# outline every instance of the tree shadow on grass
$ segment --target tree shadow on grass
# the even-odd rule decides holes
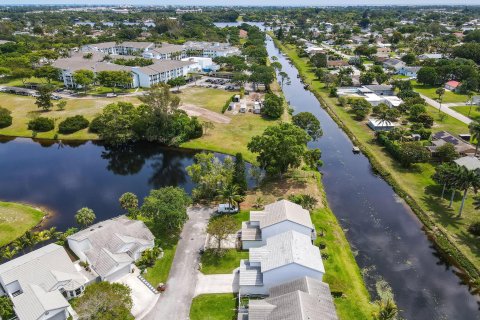
[[[435,197],[431,195],[426,195],[422,197],[422,201],[426,204],[428,211],[432,212],[436,218],[440,223],[443,227],[452,226],[459,228],[463,223],[462,218],[458,216],[456,211],[452,208],[448,208],[449,201],[444,200],[439,197]],[[454,199],[457,200],[461,199],[461,196],[459,192],[456,192]],[[425,188],[428,189],[429,187]]]

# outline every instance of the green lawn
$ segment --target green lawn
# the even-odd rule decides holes
[[[200,138],[192,140],[182,144],[181,147],[196,149],[207,150],[233,155],[238,152],[242,153],[245,160],[254,163],[257,157],[247,149],[247,145],[253,136],[262,134],[265,129],[269,126],[277,124],[279,121],[266,119],[257,114],[249,113],[239,113],[235,115],[225,114],[233,120],[228,124],[223,124],[215,123],[215,128],[210,130]],[[207,102],[202,102],[202,96],[199,96],[197,105],[220,113],[223,106],[232,93],[230,92],[225,96],[217,96],[210,100],[206,96]],[[197,95],[192,95],[188,98],[182,95],[182,101],[186,103],[197,101]],[[216,101],[214,105],[212,101]]]
[[[204,274],[225,274],[232,273],[234,269],[239,267],[240,261],[242,259],[248,259],[249,254],[248,251],[241,251],[234,249],[229,249],[224,252],[219,256],[211,249],[205,251],[201,258],[202,267],[201,272]]]
[[[183,89],[179,95],[183,104],[189,104],[205,108],[212,111],[220,113],[227,100],[231,98],[235,94],[239,94],[236,92],[210,88],[196,87],[188,87],[190,88]]]
[[[474,106],[464,106],[450,107],[450,109],[452,109],[472,119],[473,120],[480,121],[480,107],[478,106],[472,105]],[[469,114],[470,111],[470,115]]]
[[[438,95],[436,94],[436,90],[439,88],[420,84],[415,81],[412,81],[412,83],[414,90],[421,94],[422,94],[432,99],[437,99]],[[446,90],[444,95],[443,98],[443,103],[463,103],[468,101],[468,96],[466,95],[460,94],[450,91]]]
[[[66,99],[67,103],[65,110],[59,112],[55,107],[47,112],[40,111],[35,104],[35,98],[4,93],[0,93],[0,106],[8,109],[12,112],[13,122],[11,126],[0,129],[0,135],[27,137],[32,137],[32,131],[27,129],[27,125],[30,120],[38,116],[47,117],[55,119],[56,128],[48,132],[38,133],[36,138],[43,138],[52,139],[57,132],[58,124],[67,117],[78,115],[82,115],[91,120],[108,104],[118,101],[125,101],[139,104],[139,100],[134,97],[100,98],[82,99]],[[90,139],[98,139],[97,135],[88,132],[88,128],[68,135],[58,134],[59,139],[83,140]]]
[[[205,294],[197,296],[193,299],[190,312],[190,320],[236,320],[236,296],[232,294]]]
[[[156,287],[160,283],[166,283],[168,278],[168,277],[174,257],[176,249],[176,245],[169,248],[164,249],[164,256],[160,259],[157,260],[153,267],[147,268],[147,272],[142,275],[152,286]]]
[[[328,106],[358,140],[364,151],[378,166],[382,170],[390,174],[387,178],[398,186],[397,192],[401,191],[407,198],[412,199],[419,207],[424,215],[424,223],[432,224],[440,231],[446,233],[449,241],[444,241],[445,237],[441,233],[436,232],[437,237],[446,250],[451,250],[452,244],[469,260],[465,262],[462,257],[457,260],[468,268],[473,265],[480,266],[480,239],[472,237],[466,230],[472,222],[480,220],[480,216],[473,206],[472,201],[473,191],[468,195],[462,217],[458,219],[457,214],[461,201],[460,193],[456,194],[453,208],[448,208],[448,200],[439,199],[441,188],[434,183],[430,176],[434,173],[434,165],[428,163],[415,165],[408,169],[403,168],[387,154],[383,148],[375,143],[373,132],[362,122],[355,121],[349,112],[337,104],[337,99],[327,97],[328,93],[323,84],[318,81],[310,70],[306,60],[298,57],[295,50],[289,46],[287,51],[313,90],[317,92]],[[464,133],[468,132],[468,127],[463,123],[449,116],[445,120],[441,121],[437,110],[429,106],[427,110],[435,119],[434,131],[446,130],[454,134]]]
[[[10,243],[25,233],[39,224],[45,215],[41,210],[33,207],[21,204],[9,202],[0,202],[0,247]]]

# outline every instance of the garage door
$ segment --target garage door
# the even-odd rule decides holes
[[[105,278],[106,281],[113,282],[130,273],[130,265],[127,265],[121,269],[118,270],[113,273]]]

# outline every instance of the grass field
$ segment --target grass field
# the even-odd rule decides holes
[[[193,299],[190,312],[190,320],[234,320],[236,316],[236,296],[232,294],[205,294],[197,296]]]
[[[448,199],[440,200],[441,187],[436,185],[430,176],[434,173],[434,166],[429,163],[415,165],[408,169],[402,167],[388,155],[382,147],[373,142],[373,132],[362,122],[358,122],[353,119],[350,113],[338,105],[336,99],[328,97],[328,93],[323,84],[318,81],[310,70],[306,60],[298,57],[294,48],[289,46],[286,50],[306,79],[311,84],[311,88],[321,94],[324,100],[353,134],[359,142],[381,167],[389,173],[393,179],[420,207],[428,216],[435,226],[446,232],[451,242],[475,265],[480,265],[480,239],[472,237],[466,230],[472,222],[480,220],[479,214],[474,208],[472,202],[473,191],[468,194],[465,207],[461,218],[456,217],[461,201],[461,195],[457,191],[453,208],[448,208]],[[436,122],[433,131],[446,130],[454,134],[468,133],[467,125],[451,117],[447,117],[444,121],[440,121],[438,111],[432,107],[428,107],[426,111],[433,116]],[[445,199],[450,195],[446,194]]]
[[[439,88],[420,84],[415,81],[412,81],[412,83],[414,90],[421,94],[422,94],[432,99],[436,99],[439,97],[438,96],[435,91]],[[460,94],[450,91],[446,90],[442,101],[444,103],[463,103],[468,101],[468,97],[469,96]]]
[[[247,145],[253,136],[261,134],[269,126],[277,124],[279,120],[269,120],[264,118],[259,115],[251,113],[239,113],[235,115],[229,114],[224,114],[232,119],[229,124],[223,124],[215,123],[215,128],[210,130],[200,138],[189,141],[181,145],[181,147],[196,149],[207,150],[234,155],[238,152],[242,153],[245,160],[252,163],[256,163],[256,156],[247,149]],[[187,94],[190,92],[186,90],[181,97],[183,102],[187,104],[190,103],[203,107],[215,112],[221,113],[222,108],[225,103],[234,93],[220,90],[210,91],[205,91],[201,94],[195,92],[195,88],[190,88],[192,94]]]
[[[248,251],[239,251],[234,249],[230,249],[226,250],[221,256],[215,254],[214,250],[210,249],[204,252],[201,257],[202,268],[201,271],[204,274],[226,274],[231,273],[234,269],[239,267],[240,261],[242,259],[248,259]]]
[[[139,104],[139,100],[134,97],[118,97],[114,99],[103,98],[81,99],[66,99],[67,103],[65,110],[61,111],[54,107],[51,111],[44,112],[37,108],[35,104],[35,98],[2,93],[0,93],[0,106],[9,109],[12,113],[13,121],[12,125],[6,128],[0,129],[0,135],[27,137],[32,137],[32,131],[27,129],[28,122],[35,117],[41,116],[55,119],[55,129],[48,132],[38,133],[36,138],[43,138],[52,139],[57,132],[58,124],[64,119],[71,116],[82,115],[90,120],[94,118],[96,114],[100,113],[105,105],[118,101],[126,101]],[[82,140],[99,138],[96,134],[89,133],[87,128],[69,135],[58,134],[58,139],[75,139]]]
[[[458,106],[456,107],[450,107],[450,109],[452,109],[462,114],[463,115],[468,117],[473,120],[480,121],[480,107],[478,106]],[[471,110],[470,114],[469,116],[469,112]]]
[[[45,215],[45,213],[36,208],[21,204],[8,202],[0,202],[0,247],[1,247],[11,242],[39,224]]]

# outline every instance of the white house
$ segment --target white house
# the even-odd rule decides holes
[[[190,66],[194,65],[196,63],[189,61],[167,60],[160,60],[156,61],[151,65],[143,67],[132,67],[131,70],[134,76],[134,83],[137,82],[139,87],[150,87],[156,84],[165,83],[174,78],[187,76],[190,70]]]
[[[335,307],[328,284],[313,278],[307,277],[302,277],[292,281],[272,287],[269,291],[269,297],[264,299],[249,300],[248,308],[239,312],[238,320],[338,320]]]
[[[88,283],[93,281],[95,277],[84,270],[78,265],[74,265],[64,248],[55,244],[51,244],[31,252],[0,265],[0,296],[7,295],[12,301],[16,315],[21,320],[66,320],[70,315],[68,311],[69,305],[68,300],[81,294]]]
[[[265,206],[264,211],[250,211],[250,220],[242,223],[241,239],[242,241],[242,248],[246,249],[258,247],[264,245],[266,240],[271,237],[290,230],[294,230],[307,236],[313,241],[316,237],[315,228],[311,220],[309,211],[305,210],[299,205],[287,200],[281,200]]]
[[[186,57],[188,58],[183,58],[180,60],[195,63],[190,66],[190,70],[198,72],[202,72],[218,71],[220,67],[219,65],[215,64],[211,58],[203,57]]]
[[[83,262],[87,262],[90,266],[100,277],[101,281],[114,281],[131,272],[134,262],[139,259],[143,251],[154,247],[154,236],[142,221],[128,219],[124,216],[120,216],[116,218],[100,222],[72,235],[67,238],[69,247]]]
[[[266,295],[271,288],[277,285],[302,277],[307,276],[321,281],[325,271],[319,248],[312,244],[311,237],[296,231],[290,230],[268,238],[265,245],[257,248],[251,248],[249,251],[249,260],[241,260],[239,271],[239,295]]]
[[[397,107],[400,106],[403,102],[403,100],[396,96],[382,96],[383,100],[382,102],[386,104],[391,108]]]
[[[199,56],[211,58],[219,57],[223,57],[235,55],[240,55],[241,51],[236,47],[232,46],[228,43],[208,42],[201,42],[187,41],[183,46],[185,54],[188,56]]]
[[[384,68],[388,69],[392,69],[396,71],[397,71],[405,67],[406,65],[406,63],[400,60],[396,59],[388,59],[383,62],[383,64]]]
[[[396,128],[397,124],[389,121],[384,121],[374,118],[369,118],[367,125],[373,130],[376,131],[387,131],[392,130],[395,126]]]

